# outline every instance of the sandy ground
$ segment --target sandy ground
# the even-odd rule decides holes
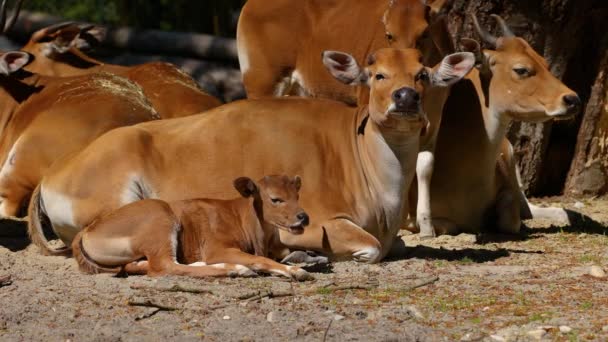
[[[496,341],[534,340],[561,341],[608,341],[608,279],[597,278],[588,274],[593,265],[608,271],[608,199],[581,202],[578,210],[588,215],[567,226],[552,226],[545,222],[530,221],[520,236],[466,235],[440,237],[430,241],[419,241],[416,235],[405,233],[402,238],[406,245],[400,257],[374,265],[341,262],[312,269],[317,280],[304,283],[294,283],[275,277],[200,280],[174,277],[156,278],[141,277],[117,278],[107,274],[91,276],[79,273],[73,260],[60,257],[43,257],[23,238],[0,238],[0,277],[10,275],[11,281],[0,282],[0,341],[88,341],[181,340],[238,341],[259,340],[347,341],[352,340],[447,341],[467,340]],[[572,207],[576,201],[568,199],[553,199],[560,204]],[[0,227],[0,234],[7,231],[5,222]],[[157,307],[134,306],[139,303]]]

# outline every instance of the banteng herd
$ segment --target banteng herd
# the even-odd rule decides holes
[[[488,231],[519,233],[522,219],[534,217],[568,220],[561,208],[540,208],[529,204],[521,189],[513,149],[506,136],[511,121],[538,122],[573,118],[583,105],[577,94],[552,75],[545,60],[523,39],[515,36],[501,17],[493,16],[502,34],[496,37],[481,27],[474,14],[471,19],[485,47],[471,37],[454,43],[441,10],[444,1],[404,0],[336,1],[248,0],[242,10],[237,29],[238,56],[248,99],[226,104],[203,92],[189,76],[170,64],[155,62],[130,67],[105,64],[82,52],[100,39],[101,27],[66,22],[37,31],[20,51],[4,51],[0,56],[1,89],[0,164],[0,216],[27,216],[30,238],[45,255],[73,255],[83,271],[158,275],[171,274],[194,276],[254,276],[258,272],[282,275],[299,280],[311,279],[311,274],[286,262],[352,259],[375,264],[389,254],[400,229],[416,230],[423,239],[438,235]],[[21,1],[6,25],[4,12],[0,27],[9,30],[17,16]],[[54,247],[46,238],[54,233],[66,246]]]

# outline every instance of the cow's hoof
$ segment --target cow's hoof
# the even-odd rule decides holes
[[[259,275],[254,271],[247,267],[242,265],[235,265],[235,270],[230,272],[228,276],[235,277],[255,277]]]
[[[298,281],[306,281],[313,280],[315,279],[313,275],[303,269],[299,268],[294,272],[292,274],[293,279],[297,280]]]
[[[300,263],[313,264],[325,264],[329,262],[328,258],[323,256],[317,255],[313,252],[298,251],[294,251],[287,256],[281,260],[281,263],[287,263],[296,264]]]

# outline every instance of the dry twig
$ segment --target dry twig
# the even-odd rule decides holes
[[[12,284],[12,282],[11,275],[6,275],[4,276],[0,276],[0,287],[8,286]]]
[[[163,311],[174,311],[179,310],[178,308],[174,307],[166,306],[161,304],[155,303],[150,300],[145,300],[141,301],[135,300],[129,300],[128,303],[129,306],[134,306],[147,307],[156,308]]]
[[[180,292],[198,294],[213,294],[212,290],[206,289],[194,288],[184,287],[179,284],[174,284],[173,286],[166,288],[153,287],[142,285],[131,285],[131,289],[149,289],[158,291],[163,292]]]

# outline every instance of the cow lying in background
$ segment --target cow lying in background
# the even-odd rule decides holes
[[[280,231],[281,242],[291,249],[318,251],[336,258],[350,258],[365,262],[377,262],[387,254],[399,229],[407,209],[407,193],[413,178],[421,133],[427,123],[424,104],[435,99],[425,97],[429,90],[440,86],[446,91],[469,72],[475,58],[470,52],[446,56],[441,64],[432,69],[420,64],[420,51],[412,49],[382,49],[372,55],[366,68],[361,68],[351,55],[330,51],[323,53],[323,61],[333,76],[347,84],[364,86],[360,92],[369,99],[369,105],[352,107],[340,102],[318,99],[278,98],[240,101],[222,106],[200,115],[121,128],[108,133],[71,158],[49,172],[32,197],[28,227],[32,239],[43,251],[53,252],[42,235],[43,226],[50,222],[55,233],[68,245],[79,231],[99,217],[127,204],[145,198],[159,198],[167,202],[189,198],[230,198],[233,190],[226,185],[242,174],[260,177],[266,174],[300,174],[306,181],[301,190],[301,202],[311,216],[310,226],[299,236]]]
[[[172,64],[161,62],[153,62],[132,66],[126,66],[107,64],[89,57],[80,50],[86,48],[96,40],[104,29],[91,25],[80,25],[71,22],[67,22],[48,27],[35,32],[28,43],[21,50],[29,53],[34,56],[33,61],[27,66],[26,70],[43,75],[64,77],[104,72],[118,75],[129,79],[139,85],[152,105],[163,119],[186,116],[199,113],[221,105],[218,99],[202,91],[197,83],[188,75]]]
[[[127,79],[106,73],[67,77],[50,77],[37,75],[23,70],[30,57],[27,53],[18,51],[0,53],[0,216],[16,216],[27,201],[32,191],[38,184],[48,167],[60,157],[79,150],[97,137],[113,128],[158,119],[158,114],[150,105],[139,86]]]
[[[454,87],[445,107],[446,114],[439,128],[432,179],[429,193],[418,199],[418,218],[422,238],[439,234],[457,234],[463,232],[479,232],[487,226],[490,230],[506,233],[519,233],[522,218],[547,217],[560,221],[568,218],[561,208],[539,208],[528,204],[519,184],[512,146],[506,138],[507,130],[511,121],[542,122],[554,119],[569,119],[581,109],[581,102],[577,94],[552,75],[545,60],[524,40],[513,35],[500,17],[494,16],[505,34],[500,38],[495,37],[480,28],[475,16],[472,21],[481,37],[497,50],[479,50],[479,44],[472,40],[466,40],[467,49],[478,53],[478,59],[482,64],[481,71],[473,70],[464,80]]]
[[[82,271],[96,273],[103,271],[116,272],[122,268],[127,274],[170,275],[184,275],[197,277],[238,275],[247,276],[255,275],[255,271],[285,276],[301,281],[311,279],[311,275],[299,267],[283,265],[268,258],[282,254],[285,247],[280,244],[278,231],[283,230],[290,234],[302,234],[309,221],[307,214],[299,207],[298,194],[301,184],[300,177],[291,178],[284,176],[266,176],[257,182],[245,177],[235,179],[234,186],[243,197],[231,200],[191,199],[172,202],[150,199],[141,200],[127,205],[101,218],[77,234],[71,246]],[[145,257],[146,261],[137,261]]]

